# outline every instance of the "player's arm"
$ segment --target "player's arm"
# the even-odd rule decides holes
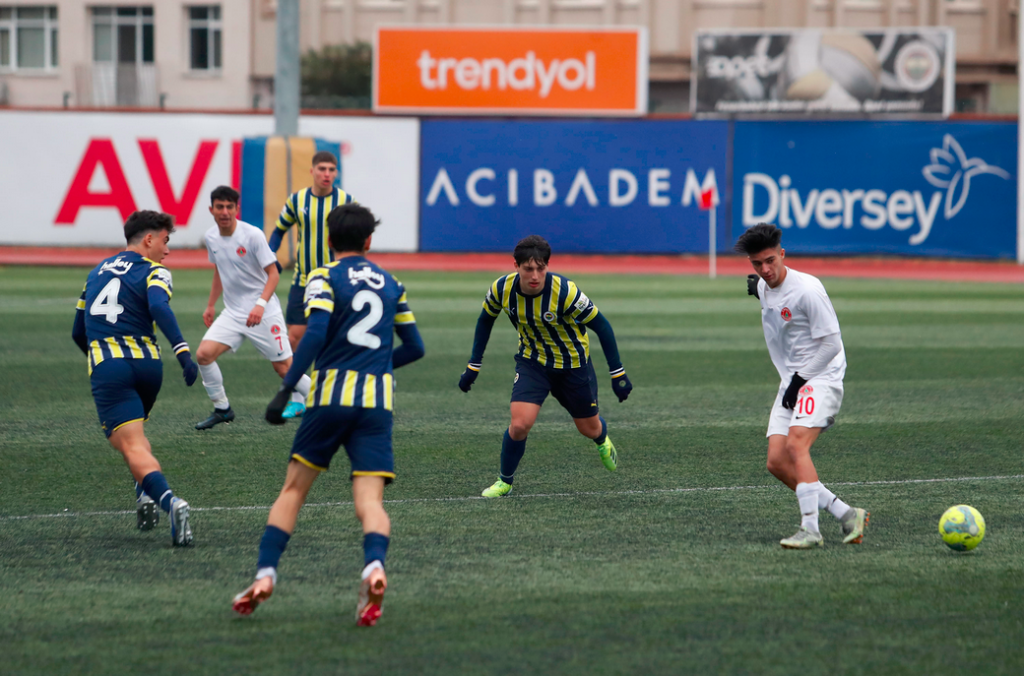
[[[334,310],[334,295],[326,269],[319,268],[310,273],[305,290],[304,300],[307,328],[294,352],[292,364],[282,380],[280,389],[268,406],[265,413],[265,419],[272,424],[284,424],[283,412],[297,383],[311,366],[327,342],[328,329],[331,316]]]
[[[82,293],[77,303],[76,312],[72,333],[72,337],[77,346],[88,356],[88,344],[85,323],[85,288],[83,287]]]
[[[823,374],[830,363],[840,352],[843,346],[840,333],[835,333],[824,336],[820,340],[818,350],[806,365],[793,375],[790,383],[783,397],[782,406],[787,409],[793,409],[796,405],[800,389],[809,381]]]
[[[203,321],[207,328],[211,326],[215,318],[216,313],[215,308],[216,302],[221,295],[223,290],[222,282],[219,275],[219,270],[215,267],[208,304],[203,313]]]
[[[279,281],[280,275],[275,261],[267,265],[264,269],[268,276],[267,282],[259,298],[247,317],[247,327],[257,326],[261,323],[265,308],[269,300],[273,296]]]
[[[297,222],[297,203],[296,194],[292,194],[287,200],[278,219],[277,225],[268,242],[270,250],[274,253],[278,251],[288,230]]]
[[[487,305],[486,299],[485,306],[478,318],[474,335],[474,339],[471,356],[464,372],[460,377],[459,386],[463,392],[469,392],[480,372],[484,353],[490,337],[497,314],[491,314],[491,309]]]
[[[627,399],[633,388],[622,364],[618,350],[617,343],[611,324],[598,310],[585,324],[598,338],[607,361],[612,382],[613,391],[621,403]]]
[[[425,355],[425,347],[421,336],[416,325],[415,318],[408,305],[406,294],[403,287],[397,306],[394,323],[394,330],[403,344],[393,350],[392,357],[392,368],[397,369],[421,358]]]
[[[157,325],[167,338],[183,370],[183,375],[187,386],[193,385],[198,375],[198,367],[192,359],[190,349],[181,332],[174,314],[169,305],[173,290],[170,271],[163,267],[156,267],[149,274],[147,280],[147,294],[150,314]]]

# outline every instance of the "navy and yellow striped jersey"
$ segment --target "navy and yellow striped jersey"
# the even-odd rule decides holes
[[[415,323],[415,318],[409,308],[404,287],[390,274],[361,256],[347,256],[310,273],[305,290],[305,313],[308,318],[312,312],[323,311],[331,313],[326,342],[316,360],[311,374],[312,384],[306,403],[307,407],[335,405],[393,410],[392,354],[394,346],[394,326]]]
[[[521,293],[517,272],[497,279],[489,288],[482,308],[493,317],[497,317],[503,310],[519,333],[519,353],[522,357],[536,361],[541,365],[557,369],[585,367],[589,359],[589,340],[585,325],[597,316],[598,310],[591,300],[570,280],[560,275],[548,271],[542,293],[535,296],[527,296]]]
[[[286,201],[278,220],[277,228],[283,234],[295,224],[299,224],[295,273],[293,279],[293,284],[306,286],[308,273],[333,261],[334,253],[330,246],[327,222],[327,216],[335,207],[353,202],[352,196],[339,188],[335,187],[330,195],[319,197],[313,193],[312,188],[305,188],[291,195]]]
[[[107,359],[115,358],[138,359],[160,359],[160,353],[155,334],[155,325],[149,309],[149,289],[155,287],[166,293],[169,299],[173,292],[172,276],[167,268],[135,252],[124,251],[106,259],[90,272],[77,305],[78,311],[84,312],[90,374],[96,365]]]

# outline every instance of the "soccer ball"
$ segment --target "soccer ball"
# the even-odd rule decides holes
[[[985,522],[983,516],[973,507],[966,505],[957,505],[948,509],[941,517],[938,526],[939,533],[946,545],[955,550],[960,551],[972,550],[980,544],[985,534]]]

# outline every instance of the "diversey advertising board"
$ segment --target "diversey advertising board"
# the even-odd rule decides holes
[[[701,193],[713,190],[719,223],[724,223],[724,206],[717,197],[725,188],[727,122],[661,121],[512,121],[423,120],[421,131],[421,251],[512,251],[517,240],[533,233],[546,237],[556,252],[633,253],[707,252],[708,246],[708,213],[699,210]],[[731,245],[723,227],[719,228],[718,249]]]
[[[894,122],[804,122],[737,122],[735,126],[733,176],[733,236],[738,237],[746,228],[761,222],[774,223],[784,230],[783,245],[789,252],[818,253],[884,253],[927,256],[1013,258],[1016,254],[1016,124],[1000,123]]]

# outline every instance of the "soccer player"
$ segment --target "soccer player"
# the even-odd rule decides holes
[[[826,509],[841,522],[845,545],[861,543],[870,514],[863,509],[850,507],[821,483],[811,458],[811,448],[821,433],[833,424],[843,399],[843,380],[847,364],[837,316],[823,285],[816,277],[790,269],[784,265],[785,251],[781,246],[782,231],[774,226],[762,223],[749,229],[739,237],[734,249],[747,255],[756,273],[748,277],[748,293],[760,299],[763,329],[770,357],[782,380],[769,419],[767,467],[771,473],[795,492],[802,516],[800,529],[792,536],[781,540],[782,548],[808,549],[824,545],[819,529],[818,509]]]
[[[496,318],[504,311],[519,334],[519,349],[510,406],[511,421],[502,439],[499,480],[482,492],[483,497],[501,497],[511,492],[515,472],[525,452],[526,439],[547,396],[550,392],[570,414],[579,432],[596,443],[603,464],[610,472],[617,469],[617,452],[607,433],[606,421],[599,415],[597,381],[590,358],[588,328],[598,336],[609,366],[613,391],[620,402],[625,401],[633,389],[622,365],[611,325],[594,304],[571,280],[547,270],[552,249],[542,237],[533,234],[519,241],[513,252],[516,272],[498,278],[488,289],[476,327],[472,354],[458,384],[462,392],[469,392],[481,369],[483,356]]]
[[[280,277],[275,256],[269,246],[262,230],[237,219],[239,193],[226,185],[212,190],[210,212],[217,224],[204,234],[209,259],[215,266],[208,304],[202,316],[208,329],[199,346],[196,355],[204,386],[215,408],[211,416],[195,425],[197,430],[209,429],[220,423],[227,423],[236,418],[225,391],[222,374],[216,360],[228,350],[235,351],[247,337],[260,353],[270,361],[275,371],[283,378],[292,362],[292,350],[284,331],[285,322],[275,291]],[[303,401],[309,392],[310,378],[304,375],[297,384],[293,397],[286,410],[290,417],[300,416],[305,408]],[[224,310],[216,319],[215,303],[223,292]]]
[[[289,228],[298,224],[297,253],[295,270],[288,298],[285,316],[288,327],[288,338],[294,352],[306,328],[306,317],[303,304],[304,292],[309,273],[331,262],[334,257],[328,232],[327,219],[329,213],[338,206],[353,202],[353,197],[334,185],[338,172],[337,158],[329,151],[319,151],[312,157],[313,186],[294,193],[286,201],[278,220],[277,226],[270,238],[269,244],[272,251],[277,252]]]
[[[340,259],[310,273],[306,285],[305,304],[308,326],[280,391],[267,408],[266,419],[273,424],[283,423],[282,413],[291,390],[314,360],[313,387],[307,402],[308,408],[295,436],[284,486],[271,511],[260,545],[255,582],[233,599],[233,610],[246,616],[271,595],[277,582],[277,565],[295,528],[299,512],[317,475],[327,469],[339,446],[344,445],[351,464],[352,490],[356,515],[362,524],[364,560],[356,617],[358,626],[373,626],[379,617],[387,583],[384,564],[390,533],[390,520],[383,507],[383,488],[395,478],[392,448],[393,370],[423,357],[424,347],[408,304],[404,287],[388,273],[365,258],[377,221],[368,209],[355,203],[335,208],[327,218],[331,242]],[[398,334],[403,344],[394,348],[394,333]]]
[[[169,304],[173,291],[171,272],[160,263],[169,254],[168,241],[174,227],[170,215],[152,211],[137,211],[130,216],[124,226],[127,249],[106,259],[90,272],[78,302],[72,337],[87,356],[92,391],[102,427],[111,445],[122,454],[136,482],[138,529],[145,531],[153,529],[160,520],[156,505],[170,516],[173,546],[188,546],[192,541],[188,503],[173,494],[145,435],[143,427],[161,389],[163,371],[153,323],[161,328],[182,368],[186,385],[194,385],[198,371]]]

